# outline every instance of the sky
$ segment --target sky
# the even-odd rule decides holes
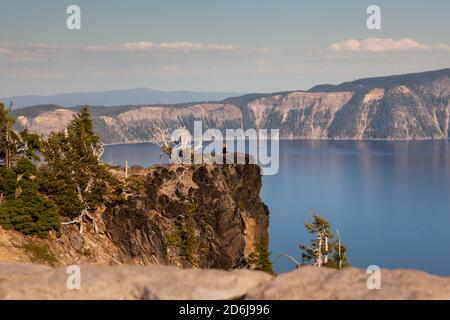
[[[317,84],[330,83],[334,84],[359,78],[431,70],[450,67],[450,0],[417,1],[413,0],[341,0],[316,0],[312,1],[292,0],[133,0],[53,0],[0,0],[0,97],[30,94],[52,94],[68,92],[109,90],[142,87],[163,90],[223,91],[230,92],[269,92],[307,89]],[[81,30],[69,30],[66,26],[67,15],[66,10],[69,5],[78,5],[81,10]],[[381,30],[368,30],[366,23],[368,6],[376,4],[381,8]]]

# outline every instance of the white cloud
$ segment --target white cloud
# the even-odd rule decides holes
[[[239,47],[234,45],[228,44],[208,44],[196,43],[184,41],[172,42],[158,43],[142,41],[138,42],[125,43],[115,47],[111,49],[116,50],[143,51],[160,51],[181,52],[204,51],[235,51],[239,49]]]
[[[450,46],[446,44],[429,45],[412,39],[406,38],[396,40],[389,38],[368,38],[363,40],[349,39],[333,43],[329,47],[329,49],[336,52],[355,52],[376,53],[398,51],[427,50],[431,50],[450,51]]]
[[[131,42],[115,44],[74,46],[72,45],[60,45],[41,43],[31,43],[27,44],[11,43],[6,43],[0,44],[0,54],[6,55],[15,60],[38,60],[42,58],[71,53],[88,52],[144,52],[175,53],[208,52],[229,52],[240,51],[240,47],[229,44],[207,44],[183,41],[159,43],[144,41],[138,42]]]
[[[7,70],[7,72],[10,76],[11,77],[21,79],[62,79],[66,78],[64,72],[52,71],[38,70],[33,69],[29,70]]]

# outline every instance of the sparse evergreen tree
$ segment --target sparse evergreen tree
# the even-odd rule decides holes
[[[263,235],[261,235],[259,239],[257,244],[257,248],[256,248],[258,253],[256,266],[256,270],[258,270],[266,272],[271,274],[275,273],[273,271],[272,263],[270,259],[270,256],[269,245],[267,237]]]
[[[40,140],[38,136],[34,134],[30,134],[25,130],[17,134],[13,128],[15,120],[8,115],[11,108],[7,109],[0,102],[0,160],[2,167],[0,167],[0,225],[7,229],[15,229],[25,234],[36,235],[43,237],[47,236],[49,230],[54,230],[59,231],[59,218],[56,212],[56,208],[53,202],[39,194],[36,180],[37,172],[36,165],[32,162],[40,159],[35,153],[39,151],[40,145]]]
[[[256,242],[255,252],[252,252],[246,259],[246,264],[252,267],[256,270],[262,271],[266,272],[270,274],[274,274],[271,260],[270,259],[269,243],[266,235],[261,235],[258,239],[257,244]]]
[[[80,234],[83,233],[85,223],[89,221],[93,224],[94,230],[99,231],[92,213],[103,203],[113,198],[115,189],[120,187],[118,182],[109,172],[107,168],[100,160],[103,149],[98,136],[94,133],[92,120],[88,110],[85,106],[73,119],[69,124],[65,132],[51,133],[48,139],[43,143],[43,153],[45,160],[45,164],[42,168],[40,176],[40,190],[54,200],[58,207],[60,214],[74,220],[62,224],[78,223],[80,227]]]
[[[15,120],[9,116],[11,108],[6,109],[2,103],[0,103],[0,164],[8,169],[12,169],[17,161],[24,157],[28,158],[28,159],[37,161],[39,158],[36,154],[40,149],[40,139],[38,135],[29,133],[26,129],[18,133],[13,129],[15,122]]]
[[[346,246],[342,245],[339,231],[337,229],[337,237],[338,237],[332,245],[333,245],[334,252],[333,259],[330,261],[333,263],[332,267],[339,269],[349,266],[348,259],[346,255]]]
[[[19,137],[13,128],[15,121],[9,115],[11,108],[6,109],[3,103],[0,103],[0,159],[1,165],[5,166],[7,169],[11,169],[13,161],[19,147]]]
[[[41,141],[40,137],[36,134],[30,134],[27,129],[25,129],[19,133],[20,139],[20,145],[19,154],[24,157],[32,161],[40,161],[40,157],[36,154],[41,150]]]
[[[320,267],[328,264],[329,255],[330,251],[330,240],[333,236],[329,229],[330,225],[328,221],[321,217],[315,212],[313,212],[313,222],[309,223],[305,221],[304,225],[308,232],[316,236],[311,241],[311,246],[300,244],[299,246],[302,251],[302,263],[311,263],[316,266]]]
[[[338,235],[338,239],[334,240],[334,236],[330,230],[330,223],[325,219],[313,211],[313,221],[310,223],[305,221],[305,227],[314,237],[311,241],[311,246],[300,244],[299,246],[302,251],[302,265],[311,264],[318,267],[328,267],[340,269],[349,265],[346,255],[346,247],[342,245],[339,232]]]

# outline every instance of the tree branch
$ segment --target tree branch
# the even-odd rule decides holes
[[[293,257],[285,253],[281,254],[290,260],[294,263],[296,264],[297,268],[300,268],[301,267],[301,263],[300,263]]]

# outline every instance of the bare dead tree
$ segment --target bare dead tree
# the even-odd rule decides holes
[[[171,153],[173,145],[174,147],[174,142],[171,141],[171,133],[169,129],[170,128],[164,127],[162,123],[155,123],[153,124],[152,125],[152,134],[150,137],[149,142],[153,143],[157,145],[161,148],[162,151],[161,158],[162,154],[165,154],[171,158]]]
[[[187,144],[188,139],[181,139],[175,142],[172,138],[172,133],[174,130],[167,127],[161,122],[158,123],[153,123],[152,128],[152,134],[149,141],[157,145],[161,148],[162,152],[160,158],[164,153],[168,156],[171,163],[183,163],[183,157],[173,157],[172,151],[175,146],[178,146],[178,148],[184,155],[188,155],[190,158],[193,154],[194,150],[192,146]],[[187,133],[189,132],[177,119],[175,126],[178,129],[183,130]]]

